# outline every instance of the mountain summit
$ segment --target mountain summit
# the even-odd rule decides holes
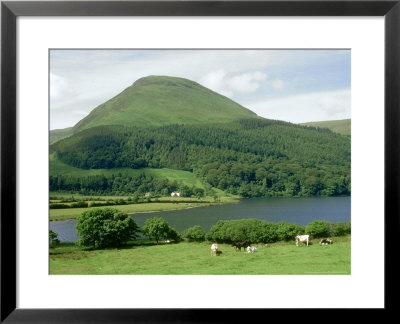
[[[95,108],[92,112],[73,127],[73,133],[96,126],[107,125],[142,126],[157,126],[171,124],[198,124],[228,122],[240,119],[257,118],[256,114],[228,98],[217,93],[190,80],[182,78],[165,76],[149,76],[137,80],[129,87],[113,98]]]

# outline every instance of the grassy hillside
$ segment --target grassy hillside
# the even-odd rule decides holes
[[[60,129],[50,130],[49,136],[50,144],[51,144],[59,140],[67,135],[71,132],[72,128],[73,127],[68,127],[70,128]]]
[[[225,122],[245,118],[257,118],[256,114],[227,98],[202,86],[195,82],[182,78],[162,76],[149,76],[138,80],[118,95],[94,109],[89,115],[76,124],[73,128],[73,133],[92,127],[102,125],[149,126],[156,126],[168,124],[201,124],[213,122]]]
[[[186,171],[169,169],[165,168],[161,169],[145,168],[139,169],[125,168],[103,169],[92,169],[86,170],[74,167],[64,163],[57,159],[54,154],[50,154],[50,175],[55,176],[59,175],[70,176],[81,178],[92,176],[101,175],[108,176],[122,174],[134,177],[142,173],[146,175],[151,176],[157,179],[167,179],[171,181],[177,181],[178,183],[182,183],[189,186],[193,186],[204,189],[204,185],[200,180],[195,177],[193,173]]]
[[[259,247],[258,252],[251,254],[244,252],[235,252],[229,244],[219,244],[222,255],[215,257],[210,257],[210,242],[194,243],[183,242],[176,244],[165,244],[155,245],[151,243],[139,245],[134,244],[120,249],[110,249],[90,251],[85,251],[71,244],[65,244],[50,249],[50,274],[97,274],[101,275],[110,274],[125,274],[136,275],[150,274],[165,275],[169,274],[182,275],[234,275],[238,274],[269,275],[351,275],[351,240],[350,236],[339,238],[334,238],[335,243],[331,245],[321,246],[315,240],[314,245],[296,247],[294,242],[285,243],[281,242],[271,244],[267,247]]]
[[[51,158],[50,187],[52,191],[79,191],[86,194],[127,194],[153,192],[162,197],[173,191],[186,191],[185,196],[199,196],[205,185],[205,195],[215,196],[209,189],[213,187],[231,194],[246,197],[274,197],[351,195],[350,166],[351,161],[350,138],[337,134],[326,128],[310,127],[262,118],[231,100],[212,91],[192,81],[180,78],[161,76],[151,76],[140,79],[121,93],[95,109],[72,129],[72,135],[50,145]],[[179,182],[192,188],[178,186]]]
[[[189,172],[202,182],[231,194],[245,197],[314,196],[350,195],[350,138],[339,135],[327,129],[318,129],[277,121],[254,119],[245,119],[219,126],[215,125],[173,125],[143,128],[133,127],[103,126],[90,128],[53,144],[50,149],[53,155],[69,166],[59,167],[59,171],[50,174],[61,174],[63,169],[75,172],[78,176],[83,172],[72,168],[86,169],[89,174],[93,173],[105,176],[116,171],[95,171],[99,170],[125,170],[131,174],[149,169],[167,177],[176,170]],[[133,189],[126,182],[115,185],[115,179],[108,178],[106,184],[99,178],[96,185],[85,186],[91,190],[104,191],[106,186],[108,191],[118,187],[121,192],[128,192]],[[63,182],[52,178],[50,190],[70,190],[63,185],[68,179]],[[82,181],[75,180],[71,188],[82,187]],[[164,172],[152,169],[169,169]]]
[[[323,128],[327,128],[333,131],[334,132],[344,135],[351,135],[351,119],[346,119],[342,120],[322,121],[316,122],[312,122],[302,123],[301,125],[316,127]]]

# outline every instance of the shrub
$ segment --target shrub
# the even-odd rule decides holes
[[[316,238],[330,236],[332,232],[333,224],[327,221],[319,220],[315,220],[310,223],[306,226],[305,231],[307,234],[311,235]]]
[[[204,241],[205,239],[206,234],[202,228],[200,226],[196,225],[183,231],[182,236],[184,238],[190,241]]]
[[[278,241],[277,229],[277,225],[273,223],[270,223],[265,221],[260,224],[260,228],[259,233],[257,237],[253,242],[272,243]],[[250,234],[249,237],[251,238]]]
[[[266,243],[271,243],[277,241],[278,237],[276,233],[276,224],[256,219],[243,219],[241,220],[219,221],[211,228],[209,233],[206,236],[207,240],[223,243],[232,243],[240,241],[249,240],[253,243],[261,242]]]
[[[225,242],[228,240],[228,239],[225,233],[224,232],[226,229],[225,224],[227,221],[220,220],[213,226],[211,227],[210,231],[206,234],[206,238],[208,241]]]
[[[49,206],[50,209],[59,209],[70,208],[70,205],[58,203],[51,203]]]
[[[51,230],[49,230],[49,243],[50,247],[52,247],[60,243],[60,240],[58,238],[58,234],[54,232]]]
[[[71,204],[71,208],[86,208],[88,207],[88,203],[84,201],[81,201]]]
[[[159,217],[154,217],[146,220],[142,229],[142,233],[150,238],[154,238],[158,244],[161,239],[171,239],[176,241],[180,240],[180,235],[176,230],[169,226],[167,222],[163,219]]]
[[[304,234],[305,228],[304,226],[296,224],[290,224],[286,222],[281,222],[277,224],[276,232],[277,234],[277,239],[280,241],[290,241],[292,240],[298,235]]]
[[[136,238],[139,231],[138,227],[132,218],[127,214],[112,208],[100,208],[96,209],[91,209],[84,212],[77,218],[77,225],[76,223],[77,234],[80,238],[78,239],[77,244],[85,247],[98,248],[114,246],[119,246],[126,243],[128,240]]]
[[[333,225],[333,229],[332,234],[335,236],[344,236],[350,234],[351,234],[351,223],[340,222]]]
[[[246,225],[244,221],[240,221],[234,220],[235,221],[230,221],[225,224],[226,229],[225,227],[226,238],[227,242],[231,243],[241,241],[248,239],[248,236],[246,230]]]
[[[169,227],[169,230],[166,236],[166,239],[176,241],[174,242],[178,242],[182,240],[182,239],[181,235],[174,229],[175,228]]]

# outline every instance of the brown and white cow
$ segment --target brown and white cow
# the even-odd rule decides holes
[[[321,239],[320,243],[318,244],[323,245],[333,244],[333,240],[329,239],[331,238],[327,238],[325,239]]]

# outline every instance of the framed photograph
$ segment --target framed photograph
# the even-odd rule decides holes
[[[239,313],[254,316],[273,309],[393,309],[392,294],[397,281],[390,251],[399,232],[398,220],[399,111],[400,1],[233,1],[55,1],[37,2],[3,1],[1,7],[1,160],[1,322],[88,322],[234,322]]]

